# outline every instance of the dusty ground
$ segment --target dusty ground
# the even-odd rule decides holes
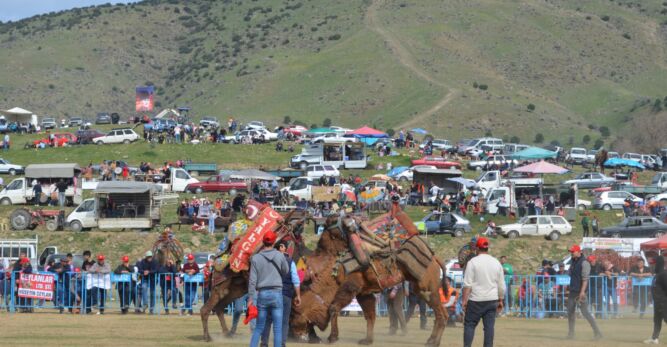
[[[152,317],[132,314],[125,316],[113,313],[102,316],[61,315],[46,313],[22,314],[8,314],[4,312],[0,314],[1,335],[0,345],[7,346],[154,346],[205,346],[210,345],[247,346],[249,342],[249,329],[245,327],[241,328],[238,337],[231,339],[222,338],[216,317],[210,320],[214,341],[211,345],[203,342],[201,335],[201,324],[198,316],[187,317],[169,316]],[[632,319],[604,320],[599,322],[606,339],[596,342],[592,342],[592,333],[585,321],[579,321],[577,325],[579,333],[575,342],[563,339],[567,332],[567,321],[558,319],[542,320],[531,320],[503,318],[497,322],[495,346],[538,346],[542,347],[579,346],[637,346],[650,335],[652,327],[652,319]],[[410,331],[407,336],[387,336],[388,318],[381,318],[377,323],[375,346],[422,346],[428,336],[427,332],[418,329],[418,320],[412,320],[409,325]],[[341,339],[336,345],[340,347],[357,346],[356,341],[363,337],[365,330],[363,319],[358,317],[341,317]],[[447,328],[441,346],[462,346],[462,327]],[[481,346],[483,330],[479,326],[474,346]],[[290,346],[309,346],[289,343]]]

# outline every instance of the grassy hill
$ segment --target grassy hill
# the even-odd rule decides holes
[[[128,5],[100,6],[43,15],[0,26],[0,104],[7,108],[20,105],[40,114],[93,116],[97,111],[118,111],[126,115],[133,112],[133,89],[136,85],[155,84],[159,106],[191,105],[196,115],[234,116],[244,120],[261,119],[277,125],[287,116],[309,125],[331,119],[335,123],[351,127],[369,124],[384,130],[418,126],[429,128],[436,134],[453,138],[488,134],[532,143],[537,132],[544,135],[544,142],[558,141],[562,144],[581,144],[584,135],[591,137],[589,147],[599,138],[607,144],[628,145],[619,139],[630,125],[637,102],[663,100],[667,83],[667,5],[660,0],[522,1],[352,0],[340,2],[309,0],[202,1],[154,0]],[[601,126],[610,129],[610,137],[604,136]]]

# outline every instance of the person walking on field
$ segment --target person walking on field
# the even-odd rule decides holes
[[[583,230],[583,237],[589,237],[589,219],[587,214],[585,212],[581,221],[582,226]]]
[[[249,347],[258,347],[268,315],[271,315],[273,322],[282,322],[283,310],[283,295],[282,291],[283,279],[290,271],[288,263],[284,255],[272,247],[277,237],[274,231],[268,231],[262,239],[263,247],[260,252],[252,256],[251,260],[248,293],[248,307],[253,306],[253,298],[257,297],[257,304],[258,314],[256,326],[253,332]],[[274,340],[274,347],[281,347],[282,343],[282,324],[273,324]]]
[[[573,245],[569,250],[572,257],[572,262],[569,271],[570,278],[569,293],[567,301],[568,327],[567,339],[574,339],[576,312],[577,305],[579,306],[583,316],[591,326],[593,330],[595,339],[601,339],[602,335],[593,316],[589,312],[586,293],[587,293],[591,269],[591,265],[582,255],[581,249],[579,245]]]
[[[667,322],[667,271],[665,271],[664,257],[659,255],[656,259],[655,266],[655,275],[651,286],[654,302],[653,307],[654,311],[653,322],[654,324],[652,336],[643,342],[646,344],[659,344],[658,339],[661,331],[662,321]]]
[[[489,242],[485,237],[481,237],[476,240],[477,255],[467,263],[464,275],[462,305],[465,313],[463,343],[464,347],[470,347],[473,341],[475,330],[480,320],[484,322],[484,347],[493,347],[494,329],[496,314],[503,311],[503,300],[506,288],[503,269],[501,263],[495,258],[488,254]]]

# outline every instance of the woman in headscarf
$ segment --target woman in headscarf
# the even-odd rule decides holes
[[[654,325],[652,337],[644,341],[645,344],[659,344],[658,339],[660,333],[663,319],[667,323],[667,273],[664,268],[664,258],[662,255],[658,255],[655,264],[655,275],[651,286],[654,303],[653,307],[654,309],[654,317],[653,319]]]

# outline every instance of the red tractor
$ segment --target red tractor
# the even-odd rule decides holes
[[[9,217],[11,228],[14,230],[33,230],[40,225],[45,225],[47,230],[50,231],[63,230],[63,227],[65,219],[65,210],[47,210],[39,209],[31,210],[24,208],[20,208],[13,211]]]

